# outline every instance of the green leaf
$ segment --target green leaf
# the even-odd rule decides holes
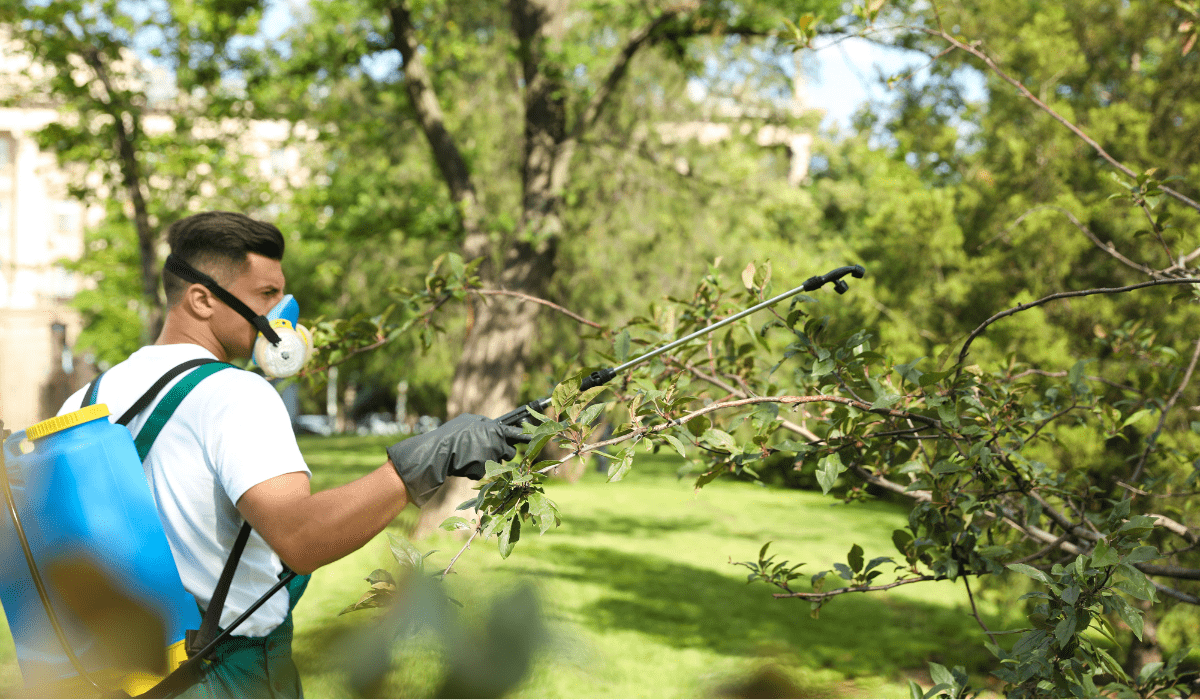
[[[1134,608],[1129,602],[1119,595],[1114,595],[1109,598],[1121,618],[1130,628],[1138,639],[1141,640],[1143,635],[1144,621],[1141,611]]]
[[[863,549],[858,544],[854,544],[848,554],[848,562],[852,571],[855,573],[862,571],[864,563]]]
[[[716,428],[708,428],[700,438],[711,446],[732,453],[739,452],[735,439],[729,434]]]
[[[413,570],[419,573],[423,571],[423,564],[424,558],[418,549],[408,541],[398,537],[391,533],[388,533],[389,547],[395,559],[402,567]]]
[[[898,394],[892,393],[886,393],[877,397],[870,407],[872,410],[885,409],[889,408],[899,401],[902,397]]]
[[[558,510],[555,504],[541,492],[532,492],[528,499],[530,515],[537,520],[540,530],[539,534],[544,534],[549,528],[560,523]]]
[[[619,364],[623,364],[628,359],[630,351],[631,339],[627,329],[620,332],[615,340],[614,345],[614,350],[615,356]]]
[[[564,407],[573,403],[578,394],[578,382],[574,380],[567,380],[558,384],[553,391],[551,396],[553,409],[557,413],[561,413]]]
[[[1096,545],[1091,557],[1092,565],[1097,568],[1117,565],[1120,561],[1118,554],[1111,548],[1105,540],[1100,540]]]
[[[955,680],[951,672],[942,665],[935,662],[929,662],[928,667],[929,667],[930,675],[935,684],[951,687],[955,686]]]
[[[500,463],[488,460],[485,464],[485,479],[490,479],[500,475],[514,471],[517,467],[519,463],[515,462],[508,462]]]
[[[823,493],[827,495],[834,485],[839,475],[847,469],[842,463],[838,454],[834,453],[823,458],[819,461],[816,475],[818,482],[822,489]]]
[[[911,700],[921,700],[925,697],[924,692],[920,686],[910,679],[909,678],[908,684]]]
[[[472,528],[472,524],[466,519],[460,516],[451,516],[442,522],[439,528],[446,531],[467,530]]]
[[[369,584],[384,583],[395,585],[394,579],[388,570],[381,569],[376,569],[365,579]]]
[[[1145,418],[1153,413],[1152,409],[1142,409],[1132,414],[1123,421],[1119,428],[1122,429]]]
[[[925,373],[920,376],[918,383],[922,388],[928,387],[937,383],[949,377],[955,373],[954,369],[943,371],[938,371]]]
[[[1062,648],[1066,646],[1068,641],[1075,633],[1077,621],[1074,610],[1070,610],[1066,616],[1056,625],[1054,635],[1059,647]]]
[[[499,552],[503,558],[507,558],[513,550],[520,537],[521,518],[514,514],[507,526],[501,529],[498,539]]]
[[[631,447],[623,450],[619,461],[615,460],[610,462],[607,481],[612,482],[621,481],[631,468],[634,454],[634,449]]]
[[[581,414],[577,422],[582,425],[587,426],[592,424],[596,419],[606,408],[606,404],[601,403],[597,403],[586,408]]]
[[[915,366],[926,357],[922,356],[907,363],[894,366],[894,370],[905,380],[915,385],[919,385],[920,379],[923,373],[919,370]]]
[[[1162,558],[1156,547],[1147,545],[1143,545],[1136,548],[1123,558],[1123,562],[1130,564],[1135,564]]]
[[[702,437],[704,433],[708,430],[711,425],[710,419],[705,416],[698,416],[688,421],[686,425],[689,432],[694,436],[698,438]]]
[[[967,465],[950,461],[951,460],[943,460],[936,463],[932,471],[936,475],[947,474],[961,472],[967,470]]]
[[[950,401],[937,406],[938,415],[940,420],[951,427],[958,427],[959,423],[959,419],[956,405]]]
[[[1117,588],[1139,599],[1149,601],[1157,601],[1157,595],[1156,590],[1145,574],[1129,565],[1122,565],[1120,570],[1127,578],[1116,583]]]
[[[668,434],[664,434],[663,436],[674,448],[679,454],[679,455],[685,459],[687,458],[684,445],[679,439],[672,435]]]
[[[1051,580],[1047,574],[1029,565],[1021,563],[1006,564],[1006,568],[1025,575],[1047,585],[1052,584]]]

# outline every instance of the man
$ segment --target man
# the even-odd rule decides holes
[[[520,432],[478,416],[461,416],[433,432],[391,446],[386,463],[347,485],[314,494],[310,490],[310,473],[298,448],[282,399],[262,375],[229,367],[204,378],[186,395],[159,433],[142,464],[184,586],[206,609],[244,521],[254,528],[238,563],[219,623],[223,630],[282,578],[286,566],[300,575],[261,606],[215,651],[199,682],[183,694],[201,697],[302,697],[299,675],[291,659],[292,611],[311,572],[356,550],[382,531],[410,501],[422,505],[448,476],[483,477],[485,461],[512,459]],[[161,334],[153,346],[144,347],[102,375],[94,397],[119,417],[166,372],[189,360],[229,361],[251,357],[259,331],[248,319],[264,315],[283,300],[285,281],[281,265],[285,242],[277,227],[236,213],[208,212],[186,218],[172,225],[167,234],[172,255],[163,278],[169,308]],[[155,407],[152,403],[127,425],[137,436]],[[69,398],[60,413],[77,410],[86,397],[88,388]],[[164,386],[158,397],[166,395],[187,373]]]

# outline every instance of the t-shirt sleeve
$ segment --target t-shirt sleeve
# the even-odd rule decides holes
[[[207,381],[220,378],[226,381],[212,383],[207,409],[203,413],[203,438],[212,469],[231,501],[235,504],[247,490],[258,484],[280,475],[299,472],[311,475],[296,442],[287,410],[278,392],[263,378],[253,373],[237,371],[219,372]]]

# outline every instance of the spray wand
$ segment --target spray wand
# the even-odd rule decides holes
[[[596,370],[583,379],[580,387],[581,391],[605,384],[620,374],[658,356],[733,323],[760,310],[770,307],[802,292],[814,291],[831,282],[839,295],[848,291],[848,285],[842,278],[848,275],[858,278],[864,277],[865,269],[858,265],[838,267],[824,275],[811,277],[799,286],[697,331],[659,347],[616,367]],[[535,420],[529,409],[542,413],[551,405],[551,397],[546,397],[518,407],[497,419],[502,424],[519,427],[525,422]]]

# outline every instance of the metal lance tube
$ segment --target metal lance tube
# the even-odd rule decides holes
[[[811,277],[803,284],[681,338],[675,340],[615,367],[596,370],[581,382],[581,391],[607,383],[617,375],[653,358],[716,331],[756,312],[773,306],[802,292],[813,291],[832,282],[837,293],[842,295],[849,287],[841,277],[848,275],[861,279],[865,274],[865,269],[857,264],[838,268],[824,275]],[[532,417],[527,408],[542,412],[551,404],[551,399],[546,397],[522,406],[496,419],[501,423],[518,426]]]

